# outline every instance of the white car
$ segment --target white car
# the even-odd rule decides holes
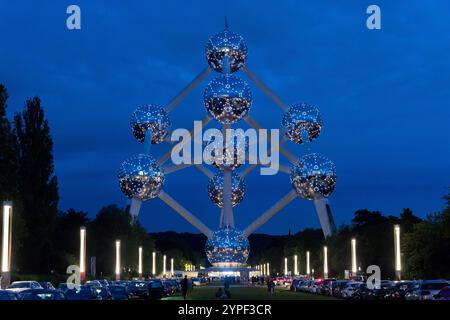
[[[41,285],[36,281],[16,281],[9,285],[7,289],[14,292],[19,293],[22,291],[32,289],[43,289]]]
[[[345,285],[345,286],[341,291],[341,296],[344,298],[351,298],[355,292],[360,286],[360,285],[364,283],[360,282],[350,282]]]
[[[440,291],[443,288],[450,285],[449,281],[441,280],[422,280],[414,284],[410,292],[406,293],[405,298],[407,300],[433,300],[435,295],[437,295]]]

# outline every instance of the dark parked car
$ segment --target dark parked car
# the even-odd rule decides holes
[[[0,290],[0,301],[3,300],[19,300],[19,295],[16,293],[11,291],[5,290]]]
[[[71,289],[67,290],[66,294],[67,300],[101,300],[99,293],[94,286],[90,286],[83,285],[78,292],[76,289]]]
[[[103,300],[112,300],[112,295],[109,289],[109,287],[95,287],[95,291],[96,290],[98,294],[102,301]]]
[[[149,283],[150,299],[155,300],[160,300],[163,296],[164,290],[163,285],[161,280],[151,280]]]
[[[49,282],[39,282],[39,283],[43,289],[54,290],[55,290],[54,286]]]
[[[385,296],[384,298],[387,300],[404,300],[405,298],[406,293],[410,291],[413,287],[414,283],[413,281],[399,281],[394,283],[393,283],[389,291]]]
[[[449,286],[442,288],[437,295],[436,295],[433,297],[437,300],[450,300],[450,286]]]
[[[112,296],[112,299],[115,300],[127,300],[129,299],[128,296],[127,288],[123,286],[115,285],[110,285],[108,288]]]
[[[28,289],[30,290],[25,290],[19,293],[20,300],[66,300],[66,295],[62,292],[58,290],[46,289]]]
[[[144,281],[133,281],[128,284],[127,289],[129,296],[130,299],[145,299],[143,300],[149,299],[149,294],[150,292],[149,287],[149,283]]]

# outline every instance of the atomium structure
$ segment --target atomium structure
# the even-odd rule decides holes
[[[296,103],[288,106],[247,67],[248,49],[243,37],[229,30],[226,23],[225,30],[214,35],[206,42],[205,54],[208,66],[172,100],[163,106],[158,104],[147,104],[139,106],[132,114],[130,124],[132,134],[136,140],[145,145],[145,152],[124,161],[118,173],[119,184],[123,194],[131,200],[130,213],[135,222],[143,202],[156,198],[160,199],[190,223],[207,237],[205,249],[208,260],[216,268],[233,268],[245,266],[250,252],[248,237],[295,199],[302,198],[313,202],[325,237],[329,236],[336,230],[328,200],[336,186],[336,172],[334,164],[326,157],[310,151],[312,144],[323,131],[323,119],[317,107],[304,103]],[[170,133],[171,113],[183,100],[186,96],[214,72],[218,74],[206,84],[203,97],[206,114],[201,123],[203,127],[214,120],[225,131],[243,120],[254,129],[262,128],[250,113],[258,114],[258,108],[253,105],[252,90],[242,74],[272,100],[284,112],[280,119],[284,135],[279,142],[279,151],[290,164],[291,168],[280,164],[280,173],[289,175],[285,182],[288,187],[290,178],[291,189],[287,194],[244,229],[238,229],[235,224],[233,210],[240,202],[245,201],[246,187],[244,179],[253,170],[261,164],[245,164],[248,143],[229,145],[224,142],[223,151],[212,153],[210,159],[204,159],[205,163],[166,164],[171,157],[174,145],[156,161],[150,154],[152,144],[171,143],[166,138]],[[220,210],[219,227],[216,231],[212,230],[193,214],[164,191],[164,185],[171,182],[169,175],[189,166],[193,166],[210,179],[205,190],[210,199]],[[288,141],[305,146],[305,154],[299,157],[294,156],[283,145]],[[201,139],[194,138],[194,143],[202,144]]]

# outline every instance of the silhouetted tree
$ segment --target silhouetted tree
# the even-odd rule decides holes
[[[57,214],[58,195],[57,180],[53,173],[54,168],[53,155],[53,143],[50,133],[48,122],[45,117],[38,97],[26,101],[25,109],[21,114],[16,114],[14,120],[19,150],[18,189],[20,196],[23,210],[22,215],[28,231],[22,251],[23,267],[27,272],[37,272],[48,273],[51,269],[52,257],[55,253],[52,241]]]

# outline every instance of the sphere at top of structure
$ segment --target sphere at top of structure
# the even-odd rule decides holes
[[[301,103],[290,106],[289,110],[284,114],[282,121],[282,125],[286,130],[286,134],[289,139],[294,142],[299,144],[303,144],[303,133],[307,134],[309,141],[315,140],[319,135],[321,131],[323,124],[321,114],[318,108],[304,103]]]
[[[299,163],[293,166],[291,170],[290,181],[291,179],[292,186],[301,197],[305,199],[312,200],[322,197],[328,197],[335,189],[337,175],[334,163],[326,157],[314,153],[303,156],[299,159]]]
[[[208,185],[208,194],[211,201],[222,209],[223,203],[223,191],[224,183],[223,172],[218,172],[214,177],[209,180]],[[245,194],[245,184],[244,179],[240,177],[236,172],[232,172],[231,179],[232,192],[231,197],[232,205],[233,207],[240,203],[243,199]]]
[[[134,198],[143,201],[157,197],[163,186],[165,177],[163,172],[156,162],[151,156],[144,154],[140,154],[124,161],[119,169],[118,176],[119,184],[122,192],[129,198]]]
[[[148,130],[151,130],[151,144],[157,144],[163,141],[167,134],[170,126],[170,121],[167,113],[162,106],[155,104],[147,104],[140,106],[134,111],[130,120],[130,126],[132,130],[133,136],[141,143],[145,141],[145,137]]]
[[[250,245],[247,238],[242,231],[232,227],[225,228],[222,228],[214,232],[212,237],[207,240],[205,247],[206,254],[209,261],[214,267],[238,267],[246,264],[250,251]]]
[[[225,30],[216,34],[209,38],[205,48],[205,55],[210,67],[217,72],[226,73],[232,73],[240,69],[244,65],[248,52],[246,44],[243,37],[238,34],[225,29]]]
[[[231,124],[238,121],[247,115],[252,103],[252,93],[250,88],[246,82],[235,76],[226,74],[218,77],[209,82],[204,93],[204,101],[205,107],[209,115],[222,124]]]

